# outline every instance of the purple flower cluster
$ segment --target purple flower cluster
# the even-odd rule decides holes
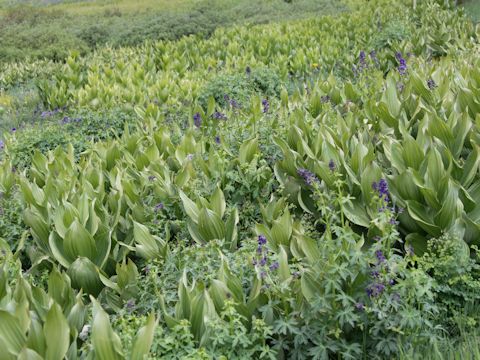
[[[395,56],[399,64],[398,68],[397,68],[399,72],[402,76],[406,74],[407,72],[407,66],[406,61],[403,57],[401,53],[402,52],[397,52]]]
[[[268,241],[264,235],[259,235],[257,239],[258,246],[257,247],[257,258],[253,259],[253,266],[260,266],[258,267],[263,268],[267,265],[268,259],[268,250],[266,245]],[[273,261],[268,267],[271,271],[275,271],[279,268],[279,264],[277,261]],[[262,270],[260,274],[263,279],[266,275],[266,271]]]
[[[437,86],[437,85],[433,79],[428,79],[427,81],[427,85],[430,90],[434,90]]]
[[[360,70],[360,71],[364,70],[367,66],[366,59],[366,55],[365,51],[362,50],[359,55],[359,63],[358,67]]]
[[[227,116],[221,112],[217,111],[213,114],[213,118],[219,120],[227,120]]]
[[[61,124],[76,123],[80,122],[83,119],[79,118],[73,118],[73,119],[67,116],[66,116],[62,119]]]
[[[0,150],[4,149],[5,143],[4,145],[4,141],[0,140]]]
[[[262,102],[263,109],[263,113],[267,113],[269,110],[270,105],[267,99],[263,99]]]
[[[155,204],[154,211],[157,212],[164,209],[164,204],[162,202],[158,203],[156,206]]]
[[[366,291],[368,296],[371,297],[377,297],[382,294],[385,289],[385,285],[381,283],[374,283],[367,287]]]
[[[44,111],[40,114],[41,118],[44,118],[52,116],[55,114],[56,114],[62,111],[61,109],[57,108],[56,109],[49,111]]]
[[[250,76],[251,72],[251,69],[248,65],[245,70],[247,76]]]
[[[202,121],[201,116],[198,112],[193,115],[194,125],[198,128],[200,128]]]
[[[232,108],[239,108],[240,106],[240,104],[234,99],[229,97],[229,95],[225,94],[224,97],[224,101],[229,104]]]
[[[334,172],[336,170],[336,166],[334,161],[332,158],[329,162],[329,165],[328,163],[330,171]]]
[[[215,136],[215,142],[216,144],[220,144],[221,142],[221,140],[219,136],[217,136],[219,135]]]
[[[388,188],[388,184],[386,180],[382,178],[383,179],[380,179],[378,183],[374,182],[372,185],[373,190],[377,192],[378,192],[379,197],[385,201],[385,202],[389,202],[390,200],[389,192]]]
[[[386,262],[386,259],[382,251],[381,250],[377,250],[375,253],[378,263],[379,264]]]
[[[302,168],[301,168],[297,170],[298,175],[301,176],[304,180],[306,184],[310,186],[317,182],[319,182],[318,178],[313,173],[306,169]]]

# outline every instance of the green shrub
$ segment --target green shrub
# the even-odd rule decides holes
[[[254,94],[270,98],[279,96],[281,88],[280,86],[281,82],[279,77],[276,72],[268,68],[256,68],[244,73],[224,74],[218,75],[204,85],[198,100],[200,105],[205,108],[210,97],[214,98],[216,103],[221,107],[232,105],[231,101],[235,101],[240,107],[246,105]]]
[[[435,301],[441,313],[442,322],[454,336],[462,329],[469,331],[480,326],[480,314],[476,311],[465,314],[465,309],[479,302],[480,286],[480,251],[474,246],[470,247],[460,238],[447,234],[439,238],[428,240],[428,250],[419,260],[419,267],[431,276],[435,281],[434,291],[435,295]]]
[[[44,112],[45,117],[39,119],[37,123],[20,128],[11,135],[7,142],[7,152],[14,166],[21,169],[29,167],[31,161],[31,157],[37,150],[44,154],[60,146],[63,147],[70,143],[73,145],[76,156],[88,148],[91,142],[95,142],[107,139],[115,136],[120,136],[123,132],[126,126],[131,128],[134,124],[135,115],[124,112],[114,111],[101,114],[86,110],[73,113],[63,112]]]

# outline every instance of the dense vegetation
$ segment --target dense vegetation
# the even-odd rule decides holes
[[[247,22],[255,24],[279,20],[303,18],[321,14],[335,13],[344,9],[343,4],[324,0],[297,0],[294,5],[282,0],[259,1],[251,0],[204,0],[144,1],[138,2],[122,1],[93,4],[89,1],[70,4],[61,4],[46,6],[37,6],[34,1],[30,6],[20,5],[15,1],[9,5],[0,6],[0,63],[21,58],[46,58],[54,60],[64,60],[72,49],[84,54],[107,44],[113,47],[138,45],[147,39],[177,39],[183,36],[194,34],[209,36],[218,26],[227,26]]]
[[[102,46],[88,53],[71,52],[63,59],[18,60],[4,64],[0,73],[0,113],[5,131],[0,172],[0,346],[2,359],[123,359],[362,359],[475,359],[479,357],[480,243],[480,29],[460,10],[443,1],[419,1],[415,10],[409,2],[386,0],[348,0],[336,5],[341,12],[334,15],[265,24],[220,27],[207,36],[197,34],[175,40],[150,40],[130,46]],[[285,9],[288,4],[271,3],[271,9]]]

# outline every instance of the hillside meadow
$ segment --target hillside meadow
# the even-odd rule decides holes
[[[139,8],[126,0],[114,2],[1,2],[0,38],[7,39],[0,48],[0,162],[0,359],[480,359],[480,26],[475,23],[475,7],[467,1],[465,8],[446,1],[418,0],[415,9],[410,1],[378,0],[309,1],[212,1],[144,2]],[[105,27],[104,38],[90,44],[78,34],[86,29],[90,39],[103,33],[92,26]],[[38,40],[52,32],[54,40]]]

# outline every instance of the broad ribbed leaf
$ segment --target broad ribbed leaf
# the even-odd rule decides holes
[[[5,347],[1,350],[5,353],[6,359],[12,356],[17,356],[21,351],[26,341],[26,337],[22,330],[21,325],[19,321],[15,316],[8,312],[0,309],[0,340],[3,341]]]
[[[95,259],[97,248],[96,250],[95,242],[92,236],[78,220],[75,220],[68,229],[64,239],[63,246],[66,255],[71,258],[80,257],[85,257],[91,260]]]
[[[45,358],[50,360],[62,360],[67,352],[70,343],[69,340],[69,336],[70,332],[68,323],[63,314],[59,305],[54,302],[47,314],[44,326],[44,334],[46,342],[46,351]]]
[[[218,186],[210,199],[211,209],[221,218],[222,218],[225,212],[226,206],[224,195],[222,191]]]
[[[116,333],[112,329],[108,315],[102,308],[100,304],[92,296],[91,298],[93,305],[92,343],[93,349],[95,353],[95,357],[98,359],[111,360],[119,360],[124,359],[124,357],[120,339]]]
[[[136,245],[136,250],[139,254],[141,256],[147,259],[151,259],[159,256],[160,252],[159,243],[150,233],[147,227],[134,221],[134,237]]]
[[[221,240],[225,238],[225,225],[219,216],[214,212],[208,209],[204,208],[199,212],[198,223],[198,229],[203,238],[207,241],[217,239]]]
[[[140,328],[135,338],[130,359],[133,360],[142,360],[146,358],[149,353],[153,340],[156,323],[153,313],[148,316],[146,325]]]
[[[184,209],[188,216],[196,223],[198,223],[199,210],[196,204],[189,198],[188,198],[182,190],[179,190],[179,195],[182,201]]]

